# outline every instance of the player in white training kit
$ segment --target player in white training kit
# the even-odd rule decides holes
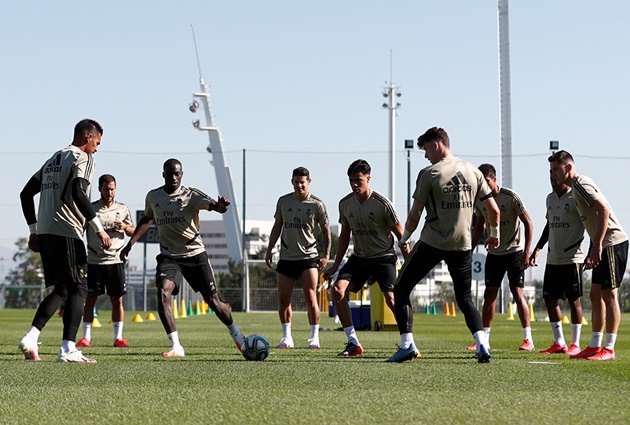
[[[128,348],[127,340],[122,338],[124,318],[123,296],[126,292],[126,282],[124,265],[118,254],[124,246],[124,237],[132,235],[135,229],[130,212],[127,206],[115,201],[116,185],[115,177],[109,174],[105,174],[99,177],[98,187],[100,194],[100,199],[92,203],[92,207],[112,241],[112,245],[108,248],[102,247],[99,239],[94,231],[88,227],[86,231],[88,246],[88,294],[83,313],[83,338],[77,343],[77,347],[90,347],[92,339],[92,326],[94,319],[94,308],[99,296],[108,293],[112,306],[112,321],[114,334],[113,347]]]
[[[279,315],[283,331],[283,336],[276,348],[293,348],[294,344],[291,330],[292,312],[291,299],[294,287],[299,278],[303,290],[311,333],[308,341],[310,349],[320,349],[319,329],[320,325],[320,313],[317,294],[318,273],[324,269],[329,259],[331,239],[328,215],[324,203],[309,191],[311,180],[309,171],[304,166],[293,169],[291,182],[295,191],[280,197],[277,202],[274,225],[270,234],[265,260],[268,267],[272,267],[273,250],[279,237],[281,241],[280,257],[276,267],[279,302]],[[318,254],[315,232],[317,225],[321,229],[324,246],[322,256]]]
[[[618,296],[618,289],[625,273],[628,255],[628,238],[603,194],[590,177],[577,174],[573,157],[565,150],[554,152],[549,158],[551,177],[557,185],[563,183],[572,188],[576,206],[591,242],[588,254],[585,260],[585,269],[592,269],[592,285],[590,295],[592,303],[592,334],[588,347],[576,354],[571,355],[571,359],[604,360],[616,360],[614,348],[621,318]],[[604,330],[606,331],[606,341],[602,349]]]
[[[536,259],[546,243],[549,242],[543,284],[543,297],[548,313],[554,341],[550,348],[540,351],[541,354],[566,354],[573,355],[580,352],[580,340],[583,316],[582,315],[581,297],[583,293],[583,286],[582,273],[584,257],[582,246],[584,239],[584,227],[577,209],[571,188],[564,183],[556,184],[552,178],[551,182],[553,190],[546,198],[546,217],[547,223],[537,244],[530,257],[530,266],[537,266]],[[562,325],[562,313],[558,303],[558,299],[568,299],[571,315],[572,340],[569,347],[565,340]]]
[[[171,350],[162,353],[162,357],[181,357],[186,354],[180,342],[171,305],[171,297],[178,294],[184,278],[195,292],[199,292],[219,319],[227,328],[239,351],[244,340],[244,336],[234,322],[230,310],[219,298],[212,269],[199,230],[199,211],[204,210],[225,213],[231,201],[220,195],[216,201],[197,189],[181,185],[183,170],[180,161],[176,159],[168,159],[163,166],[164,185],[147,193],[144,216],[140,220],[133,235],[121,252],[120,257],[124,262],[132,247],[149,228],[152,222],[156,223],[160,240],[160,253],[157,257],[156,284],[158,291],[158,312],[164,328],[171,343]]]
[[[432,164],[419,172],[413,197],[414,201],[405,224],[403,236],[399,244],[406,243],[418,226],[422,213],[426,209],[426,217],[419,240],[403,265],[394,288],[396,318],[401,339],[401,347],[386,362],[402,362],[412,360],[420,355],[413,336],[413,312],[410,294],[417,283],[442,261],[446,263],[452,278],[456,301],[465,318],[466,323],[477,344],[476,356],[479,363],[490,363],[491,359],[482,325],[481,316],[472,301],[471,291],[472,271],[472,236],[471,231],[475,200],[480,199],[488,210],[488,222],[490,234],[485,243],[489,249],[497,248],[499,241],[499,209],[481,172],[471,164],[455,157],[451,151],[449,135],[442,128],[432,127],[418,138],[418,148],[425,150],[425,156]]]
[[[524,295],[524,271],[529,265],[529,256],[533,235],[533,222],[520,197],[514,190],[497,185],[495,167],[490,164],[483,164],[478,167],[485,179],[500,210],[500,233],[501,237],[499,246],[487,254],[485,266],[485,281],[484,302],[482,312],[482,321],[489,345],[491,326],[495,314],[496,300],[503,278],[507,274],[510,290],[517,307],[518,316],[523,330],[523,342],[518,350],[532,351],[534,347],[528,305]],[[473,247],[481,240],[484,232],[488,213],[481,201],[477,199],[476,206],[477,223],[473,235]],[[522,238],[520,224],[523,223],[525,238]],[[475,351],[476,345],[474,344],[467,349]]]
[[[371,168],[367,161],[360,159],[355,161],[348,167],[347,174],[353,191],[339,201],[339,210],[341,229],[334,264],[324,272],[323,278],[328,281],[337,271],[347,251],[351,237],[354,244],[354,251],[344,266],[340,269],[332,290],[336,311],[348,340],[345,348],[337,355],[341,357],[353,357],[363,354],[363,348],[356,333],[347,296],[348,292],[359,292],[366,282],[370,284],[377,282],[385,298],[385,302],[392,311],[394,310],[394,300],[393,293],[397,270],[394,235],[400,241],[403,232],[402,225],[392,204],[386,197],[370,188]],[[405,259],[409,253],[409,243],[400,245],[401,253]]]
[[[88,223],[93,228],[104,247],[110,247],[110,239],[92,208],[88,196],[95,164],[92,156],[97,150],[104,131],[98,122],[89,119],[85,119],[76,124],[72,144],[52,155],[28,182],[20,194],[22,209],[30,230],[28,245],[31,250],[41,254],[46,286],[55,288],[40,304],[36,312],[30,329],[17,346],[28,360],[40,360],[37,343],[40,332],[64,300],[66,304],[63,317],[63,333],[61,347],[57,358],[57,362],[93,363],[97,361],[85,357],[76,347],[75,339],[80,323],[87,292],[86,278],[87,274],[86,253],[83,237],[84,226]],[[39,214],[35,213],[34,197],[39,194]]]

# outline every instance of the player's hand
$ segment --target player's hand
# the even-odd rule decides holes
[[[123,222],[120,220],[118,219],[114,221],[114,226],[115,230],[120,231],[125,231],[127,227],[127,225]]]
[[[323,272],[323,276],[322,274],[323,279],[327,281],[330,280],[331,276],[335,274],[336,273],[338,269],[338,265],[333,264],[333,266]]]
[[[39,247],[37,235],[34,233],[29,235],[28,246],[33,252],[40,252]]]
[[[111,247],[111,240],[109,236],[106,231],[102,230],[104,231],[98,232],[97,231],[97,235],[101,241],[102,247],[106,249],[110,247]]]
[[[329,257],[327,256],[323,257],[321,257],[318,261],[318,271],[321,272],[324,270],[329,260]]]
[[[596,244],[598,245],[593,244],[585,261],[585,270],[592,269],[597,267],[601,261],[602,248],[601,244]]]
[[[406,259],[408,256],[410,252],[410,245],[408,241],[403,244],[399,242],[399,247],[403,256],[403,259],[407,260]]]
[[[265,261],[266,265],[270,268],[272,268],[272,252],[269,250],[268,250],[265,256]]]
[[[530,267],[537,267],[538,265],[536,261],[539,251],[539,249],[535,249],[533,253],[530,255],[529,260],[528,262]]]
[[[529,252],[523,252],[521,259],[521,268],[522,270],[526,270],[529,266]]]
[[[489,251],[491,251],[499,247],[499,238],[490,236],[485,240],[484,244],[485,248]]]
[[[127,261],[127,257],[132,247],[132,245],[130,241],[120,252],[119,256],[121,261],[124,263]]]

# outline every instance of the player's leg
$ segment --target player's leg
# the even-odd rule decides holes
[[[102,266],[94,264],[88,264],[88,276],[87,283],[88,293],[83,311],[83,338],[76,343],[77,347],[91,347],[91,335],[94,317],[94,307],[97,301],[99,295],[104,294],[104,287],[100,283],[102,280]]]
[[[389,358],[385,362],[401,362],[414,359],[420,355],[419,351],[413,337],[413,310],[410,297],[411,292],[419,280],[425,277],[434,266],[439,263],[442,259],[443,252],[431,247],[424,243],[420,242],[415,245],[413,249],[409,254],[399,273],[393,292],[394,298],[394,309],[401,340],[401,348]]]
[[[279,318],[282,326],[283,335],[279,343],[276,348],[294,348],[291,329],[292,323],[292,310],[291,301],[294,287],[299,275],[296,271],[298,261],[294,261],[280,260],[277,265],[276,269],[277,273],[277,285],[279,306],[278,309]]]
[[[116,264],[105,266],[107,274],[106,281],[106,286],[112,307],[112,318],[114,337],[113,346],[121,348],[128,348],[129,346],[123,336],[124,314],[123,297],[126,293],[126,281],[123,262]]]
[[[245,338],[240,330],[235,323],[229,307],[220,299],[216,285],[213,270],[205,251],[198,255],[187,259],[181,262],[182,272],[184,276],[194,290],[200,293],[209,306],[215,313],[216,317],[227,327],[230,335],[239,351],[240,351]]]
[[[485,282],[484,301],[482,309],[482,318],[483,328],[489,345],[492,322],[494,318],[496,309],[496,301],[506,269],[504,256],[496,255],[489,253],[486,258],[485,271]]]
[[[317,294],[318,276],[317,262],[315,260],[312,265],[301,272],[301,282],[307,311],[311,334],[309,340],[309,348],[315,349],[320,348],[319,332],[320,322],[320,312]]]

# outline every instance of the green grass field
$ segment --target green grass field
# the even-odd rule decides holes
[[[472,341],[461,314],[456,317],[416,315],[415,336],[423,357],[404,364],[382,363],[397,349],[398,331],[358,332],[366,353],[360,358],[343,359],[335,356],[345,345],[345,333],[337,331],[321,331],[322,350],[307,350],[309,333],[306,314],[294,314],[293,334],[296,348],[291,350],[273,350],[265,362],[248,362],[238,353],[224,326],[212,314],[177,319],[180,339],[187,353],[185,358],[162,359],[159,354],[170,346],[159,321],[131,322],[135,312],[127,312],[124,333],[132,349],[113,348],[109,312],[103,311],[99,318],[104,327],[93,330],[93,347],[84,349],[84,353],[99,360],[96,365],[55,363],[61,336],[61,319],[55,315],[40,337],[42,362],[24,361],[16,345],[30,325],[34,310],[0,310],[0,423],[152,424],[265,423],[303,424],[382,424],[386,423],[477,424],[630,423],[630,319],[624,315],[617,345],[617,361],[605,362],[571,360],[566,356],[537,354],[552,343],[549,323],[533,323],[533,333],[537,348],[536,353],[518,352],[522,337],[519,323],[497,315],[492,332],[493,364],[479,364],[465,348]],[[276,313],[234,313],[235,320],[245,334],[262,333],[274,347],[282,334]],[[591,325],[584,326],[581,346],[587,346]],[[322,318],[321,328],[337,328],[328,316]],[[565,335],[570,338],[570,326],[565,324]]]

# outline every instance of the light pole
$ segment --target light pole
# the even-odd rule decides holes
[[[404,142],[404,146],[406,150],[407,156],[407,211],[408,213],[411,209],[411,174],[410,157],[410,153],[413,149],[414,141],[413,139],[406,139]]]
[[[395,168],[395,124],[396,110],[402,105],[395,100],[402,95],[398,87],[395,86],[392,79],[392,53],[390,49],[390,81],[382,93],[384,98],[388,98],[388,102],[382,104],[383,108],[388,109],[389,115],[389,142],[388,146],[389,156],[389,187],[388,196],[392,204],[395,205],[395,192],[394,188],[395,184],[394,180]]]

